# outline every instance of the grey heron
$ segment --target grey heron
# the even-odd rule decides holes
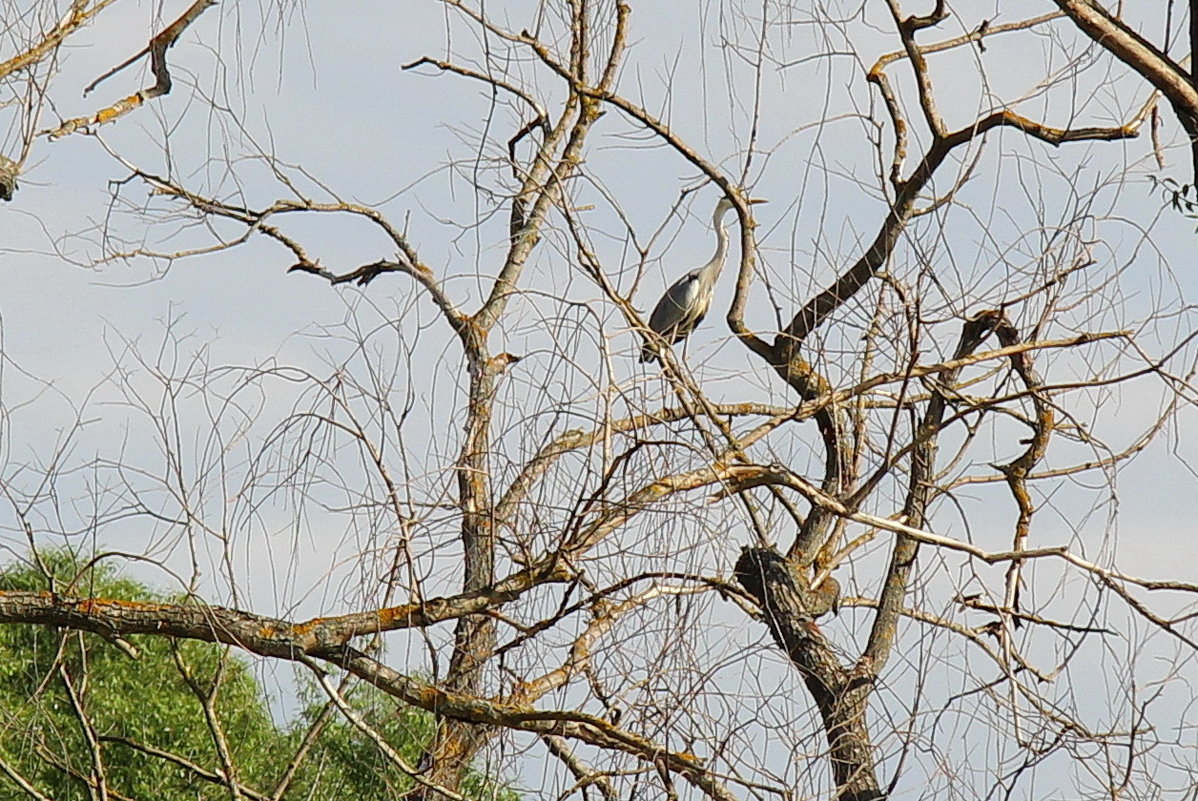
[[[652,311],[647,327],[667,342],[673,344],[686,338],[700,323],[710,307],[715,283],[725,263],[728,246],[728,233],[725,222],[726,215],[733,207],[733,202],[723,195],[717,204],[713,216],[712,223],[717,239],[716,251],[711,260],[703,266],[687,272],[667,289]],[[657,353],[647,344],[642,347],[640,362],[649,362],[658,358]],[[751,199],[748,203],[761,203],[765,200]]]

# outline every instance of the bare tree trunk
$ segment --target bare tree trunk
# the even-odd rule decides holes
[[[807,593],[796,579],[789,561],[769,549],[745,548],[736,565],[736,579],[760,603],[764,620],[778,646],[786,653],[800,673],[820,712],[830,750],[828,755],[840,801],[874,801],[885,797],[878,785],[867,721],[867,706],[872,687],[872,674],[860,673],[841,665],[815,619]]]

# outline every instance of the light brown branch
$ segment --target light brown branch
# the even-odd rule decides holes
[[[59,127],[46,132],[51,139],[57,139],[81,130],[111,122],[138,108],[148,101],[167,94],[171,91],[172,83],[166,59],[166,51],[173,46],[186,28],[208,8],[216,4],[216,0],[196,0],[185,12],[165,29],[151,39],[147,47],[140,53],[101,76],[89,86],[88,90],[135,61],[142,55],[149,53],[151,61],[151,68],[156,80],[154,84],[109,106],[88,117],[73,118],[62,123]]]

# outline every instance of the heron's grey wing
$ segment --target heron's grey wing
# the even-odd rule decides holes
[[[693,326],[691,319],[697,292],[698,271],[691,271],[683,276],[667,289],[653,310],[649,322],[649,328],[661,335],[685,336]]]

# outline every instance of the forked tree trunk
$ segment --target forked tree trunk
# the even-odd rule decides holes
[[[771,549],[746,547],[736,565],[736,579],[762,606],[766,623],[775,641],[798,669],[819,709],[828,741],[838,801],[875,801],[886,797],[878,785],[866,717],[867,704],[873,685],[872,672],[843,667],[813,618],[820,610],[813,609],[806,592],[794,576],[787,560]]]

